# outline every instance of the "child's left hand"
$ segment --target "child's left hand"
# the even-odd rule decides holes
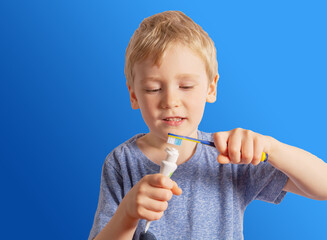
[[[264,152],[269,154],[272,140],[272,138],[267,136],[262,135],[246,129],[237,128],[230,131],[222,132],[218,132],[213,135],[215,145],[219,152],[217,159],[218,162],[222,164],[230,163],[239,164],[251,164],[256,165],[260,163],[263,151]]]

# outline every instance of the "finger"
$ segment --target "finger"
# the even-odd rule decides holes
[[[182,194],[182,189],[178,187],[177,183],[174,181],[173,182],[173,188],[171,190],[173,194],[178,196]]]
[[[226,164],[231,163],[231,162],[228,156],[222,155],[224,154],[219,154],[217,158],[217,161],[221,164]]]
[[[213,137],[214,143],[217,149],[221,154],[226,155],[228,154],[228,149],[227,145],[229,134],[229,132],[217,132],[213,134]]]
[[[148,198],[144,200],[143,205],[147,210],[157,212],[161,212],[165,211],[168,207],[168,202],[166,201],[160,201],[149,198]]]
[[[148,191],[146,195],[150,198],[155,200],[164,201],[168,201],[172,198],[173,194],[173,193],[170,189],[166,189],[158,187],[151,187]]]
[[[253,153],[254,151],[253,155],[253,159],[252,164],[254,165],[258,165],[261,161],[261,159],[263,151],[264,148],[263,143],[260,138],[256,137],[254,140]]]
[[[241,151],[241,162],[245,164],[248,164],[252,162],[253,158],[253,138],[249,135],[246,134],[243,138],[242,142]]]
[[[159,212],[149,210],[143,207],[141,207],[137,209],[137,216],[138,214],[139,218],[144,219],[148,221],[154,221],[158,220],[162,217],[164,212],[163,211]]]
[[[228,143],[228,155],[231,162],[237,164],[241,162],[241,149],[242,137],[241,132],[236,129],[233,133],[229,138]]]
[[[173,181],[168,177],[161,174],[155,174],[153,175],[149,175],[149,184],[154,187],[166,188],[167,189],[172,189],[173,185]]]

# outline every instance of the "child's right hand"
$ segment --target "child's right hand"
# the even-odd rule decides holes
[[[152,175],[148,175],[144,177],[127,193],[122,202],[125,210],[128,216],[133,219],[145,219],[149,221],[159,220],[163,215],[168,206],[168,201],[172,198],[173,194],[175,195],[179,195],[183,192],[178,186],[176,182],[165,176],[161,174],[156,174]]]

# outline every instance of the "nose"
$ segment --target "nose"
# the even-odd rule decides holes
[[[178,91],[176,91],[172,88],[167,88],[163,93],[161,101],[161,108],[168,109],[169,109],[181,106],[180,105],[180,97],[178,93]]]

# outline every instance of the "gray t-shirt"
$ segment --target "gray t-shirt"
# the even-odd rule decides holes
[[[281,202],[286,193],[283,189],[288,177],[267,162],[255,166],[251,165],[220,164],[216,161],[218,153],[216,149],[207,145],[198,144],[194,155],[190,160],[180,165],[171,177],[183,191],[182,195],[173,197],[169,202],[168,208],[160,220],[152,222],[149,230],[158,240],[185,239],[243,239],[243,217],[245,209],[250,202],[257,199],[277,204]],[[98,206],[89,239],[93,239],[107,223],[113,215],[122,199],[135,184],[145,175],[159,173],[160,166],[154,163],[146,157],[136,145],[136,140],[145,134],[138,134],[113,150],[107,157],[103,165]],[[140,220],[133,239],[138,240],[140,233],[144,231],[146,220]],[[198,131],[199,139],[212,141],[212,134]]]

